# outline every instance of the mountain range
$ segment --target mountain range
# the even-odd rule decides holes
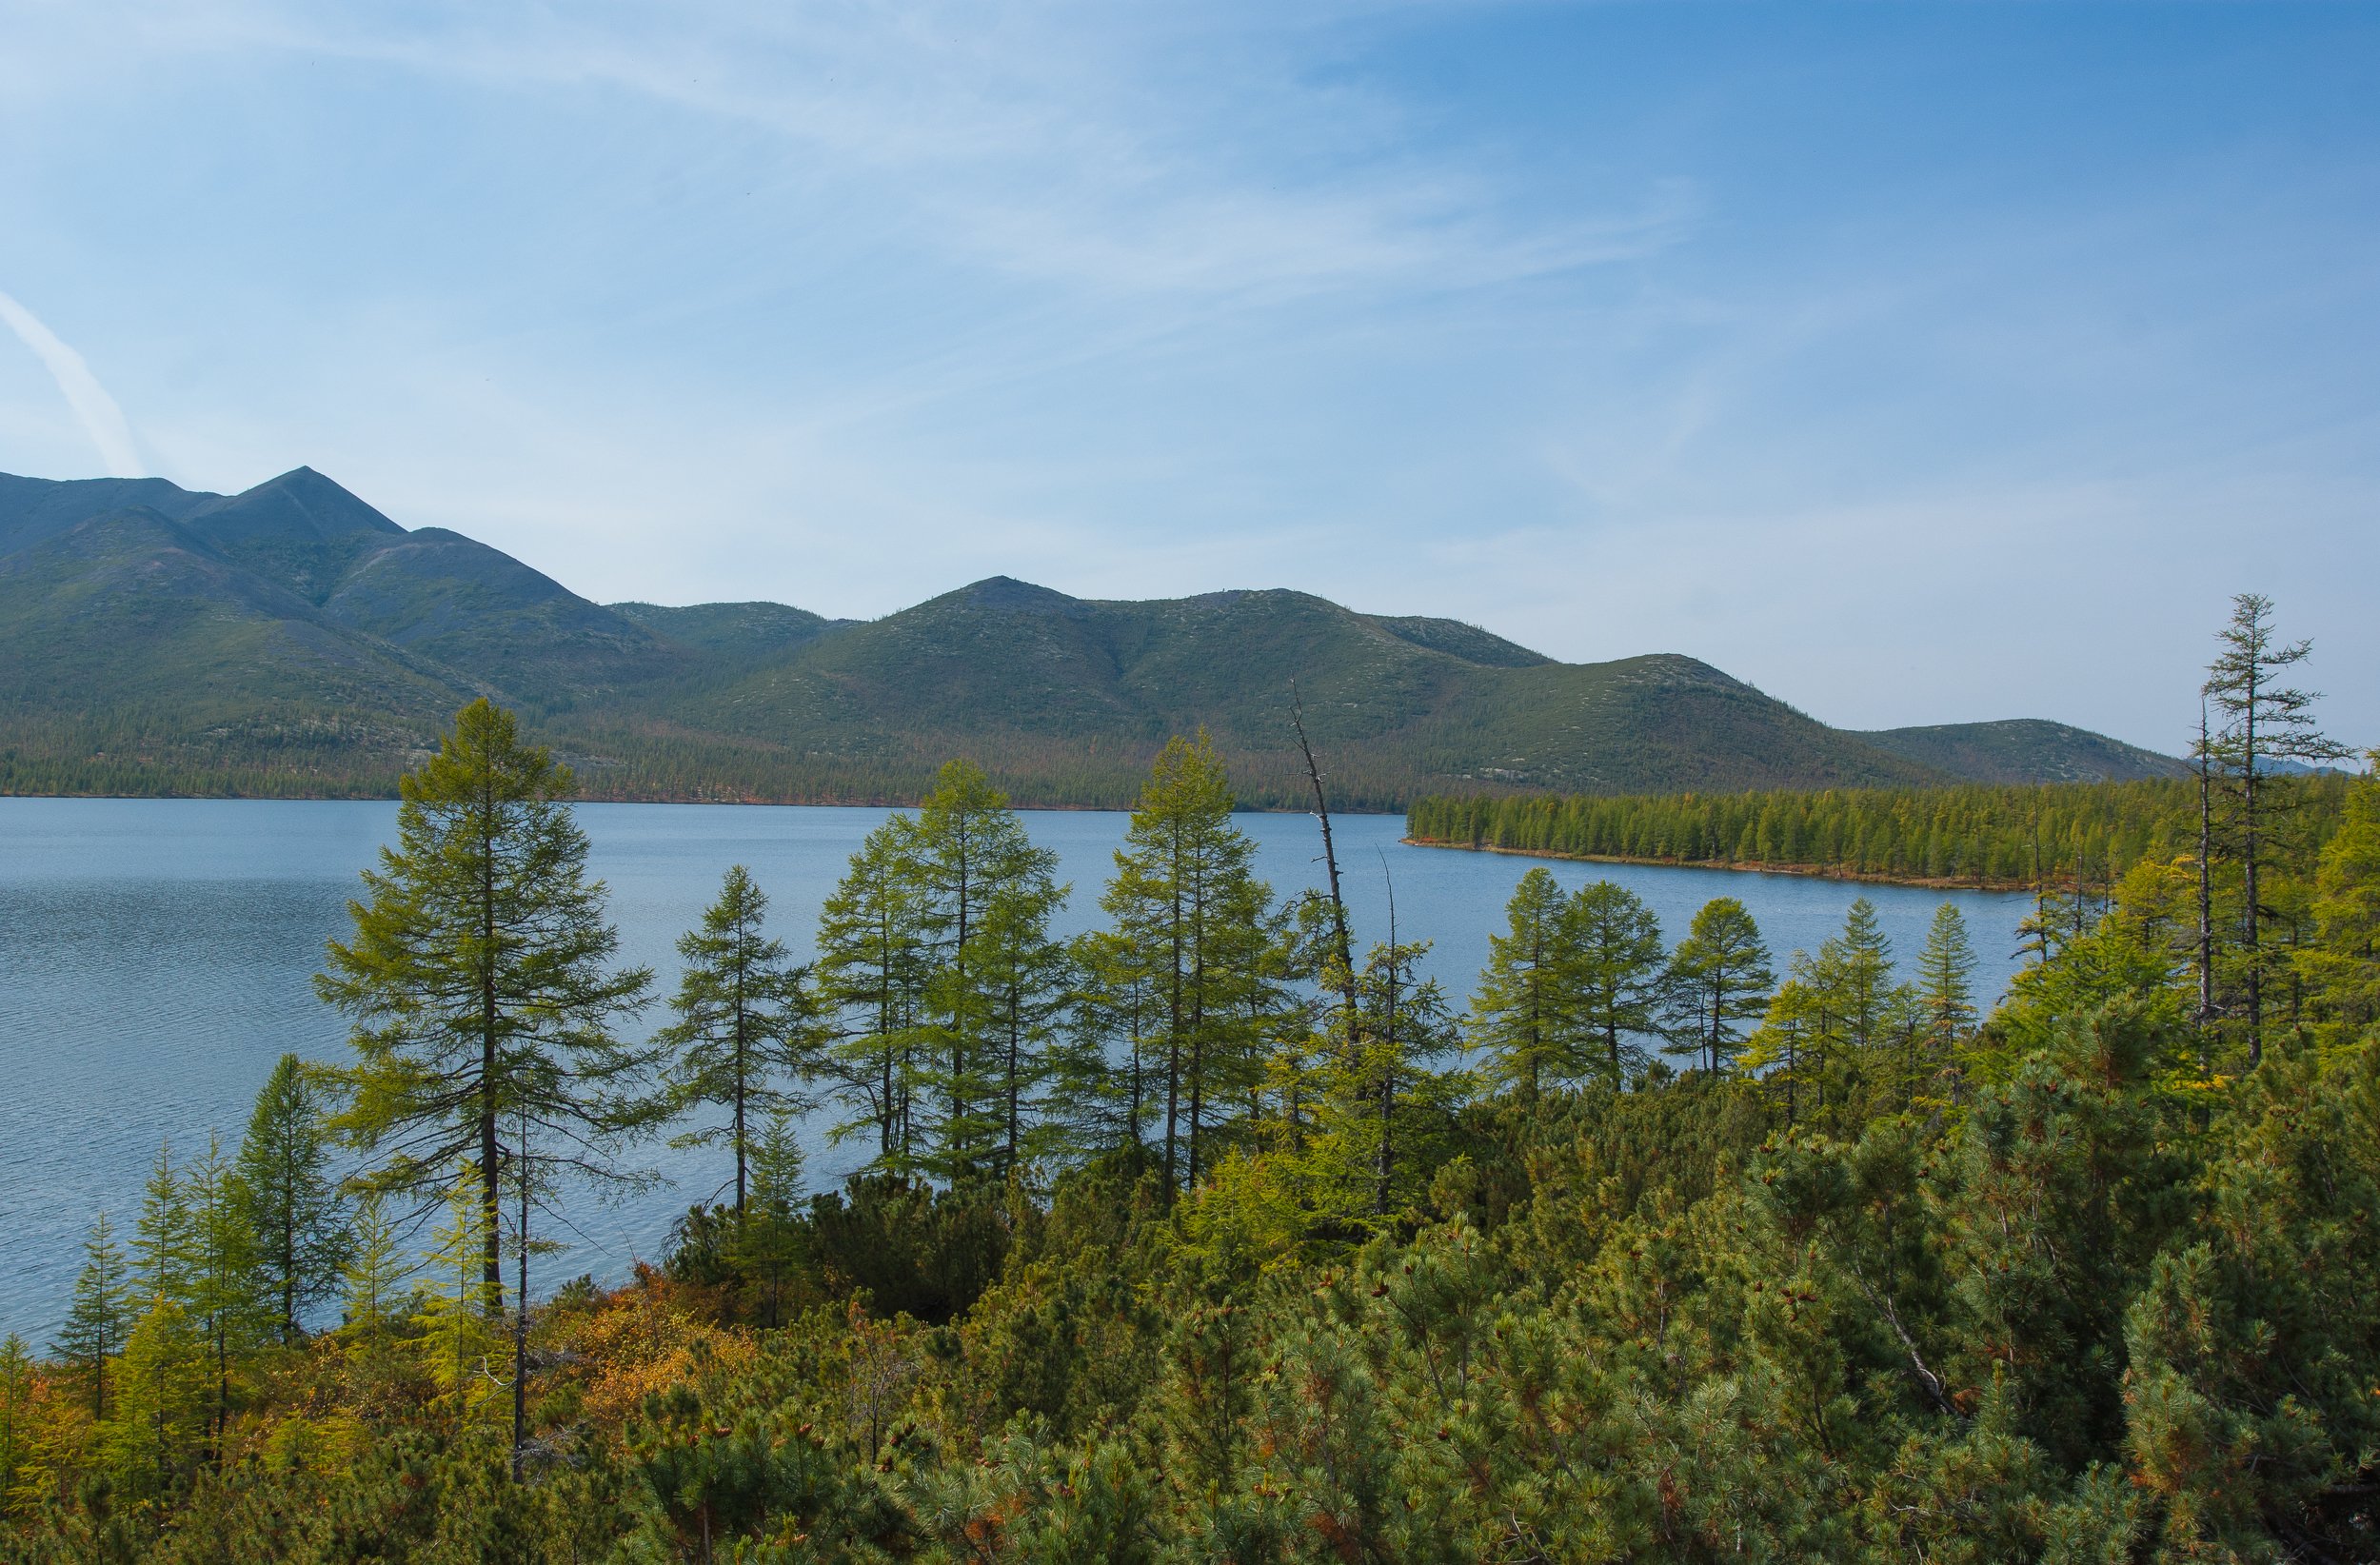
[[[1363,614],[1299,591],[1253,589],[1148,602],[1088,601],[995,577],[872,622],[836,619],[779,604],[596,604],[506,553],[443,527],[404,528],[323,474],[303,466],[235,496],[188,491],[158,478],[56,481],[0,475],[0,792],[387,794],[458,705],[482,694],[517,708],[598,798],[891,802],[914,798],[942,759],[972,755],[1026,803],[1093,805],[1124,802],[1168,734],[1209,728],[1250,803],[1296,804],[1305,792],[1291,723],[1293,688],[1339,803],[1392,809],[1418,792],[1460,789],[1616,792],[2085,780],[2181,774],[2182,763],[2103,736],[2038,719],[1853,733],[1833,728],[1692,657],[1667,653],[1569,665],[1456,620]]]

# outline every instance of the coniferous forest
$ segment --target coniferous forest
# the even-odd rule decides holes
[[[2052,884],[2106,887],[2144,862],[2167,862],[2194,855],[2198,841],[2200,784],[2192,779],[2154,779],[2110,782],[1624,796],[1430,796],[1407,810],[1409,837],[1417,842],[1582,859],[1754,868],[1886,882],[2021,889]],[[2349,786],[2343,777],[2321,772],[2294,782],[2285,829],[2303,839],[2298,848],[2316,854],[2337,823]]]
[[[283,1060],[237,1134],[163,1148],[137,1211],[94,1216],[69,1311],[50,1342],[0,1348],[0,1556],[30,1561],[2363,1560],[2380,1550],[2380,761],[2348,779],[2281,769],[2333,761],[2265,602],[2248,597],[2217,644],[2197,781],[2094,790],[1446,804],[1415,811],[1417,835],[1561,851],[1822,865],[2034,885],[2024,972],[1991,1004],[1957,910],[1946,903],[1920,950],[1893,951],[1863,901],[1817,952],[1779,953],[1730,897],[1669,930],[1627,889],[1525,871],[1471,993],[1448,993],[1395,931],[1353,931],[1333,894],[1280,900],[1254,875],[1224,760],[1203,734],[1168,743],[1142,787],[1092,934],[1056,939],[1054,867],[981,769],[960,761],[854,855],[800,964],[752,875],[732,865],[670,973],[625,967],[568,803],[574,779],[484,701],[405,779],[397,842],[365,874],[317,984],[352,1031],[342,1061]],[[568,1238],[569,1204],[640,1179],[640,1147],[668,1135],[712,1149],[722,1196],[686,1212],[668,1254],[617,1288],[584,1279],[532,1297],[530,1264]],[[830,1141],[863,1159],[837,1189],[803,1176]]]

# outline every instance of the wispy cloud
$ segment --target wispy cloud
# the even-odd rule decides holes
[[[1676,242],[1701,211],[1690,181],[1656,177],[1559,216],[1539,211],[1472,160],[1446,149],[1395,98],[1314,72],[1318,34],[1356,38],[1432,8],[1401,4],[1214,7],[1181,14],[1032,0],[865,7],[710,4],[646,12],[630,8],[283,8],[263,0],[192,15],[134,1],[110,10],[109,30],[157,53],[341,58],[505,92],[608,93],[757,133],[781,149],[781,177],[811,186],[865,186],[869,197],[908,206],[911,241],[1026,280],[1118,296],[1233,296],[1257,305],[1353,287],[1418,287],[1434,292],[1486,287],[1651,253]]]
[[[44,365],[109,473],[118,476],[141,476],[146,470],[130,426],[117,402],[99,382],[82,356],[9,293],[0,290],[0,318]]]

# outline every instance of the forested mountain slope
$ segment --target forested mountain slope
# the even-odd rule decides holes
[[[1120,803],[1167,735],[1206,726],[1235,758],[1250,802],[1295,803],[1305,791],[1291,727],[1292,681],[1340,803],[1383,809],[1446,787],[1606,793],[2151,775],[2162,759],[2060,724],[2018,723],[1858,735],[1834,729],[1690,657],[1670,654],[1566,665],[1472,625],[1435,618],[1365,615],[1293,590],[1237,591],[1154,602],[1096,602],[995,577],[871,623],[836,620],[774,603],[598,605],[506,554],[443,527],[406,529],[322,474],[302,467],[235,496],[193,493],[158,479],[57,482],[0,476],[0,789],[17,792],[384,792],[457,704],[482,693],[508,703],[577,763],[596,797],[885,801],[914,797],[942,758],[970,752],[1030,803]]]
[[[2123,782],[2189,776],[2188,763],[2090,731],[2041,720],[2019,720],[1912,727],[1862,733],[1857,737],[1912,762],[1978,782]]]

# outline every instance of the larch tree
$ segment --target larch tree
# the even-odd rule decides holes
[[[53,1348],[60,1360],[88,1384],[93,1420],[106,1420],[109,1411],[109,1369],[122,1351],[129,1328],[131,1287],[127,1258],[105,1212],[95,1218],[85,1239],[84,1261],[71,1290],[68,1314]]]
[[[1789,962],[1787,977],[1770,997],[1760,1025],[1751,1035],[1738,1060],[1743,1069],[1756,1077],[1763,1091],[1782,1096],[1788,1129],[1800,1123],[1802,1091],[1810,1040],[1823,1025],[1819,998],[1807,979],[1812,963],[1805,953],[1796,952]]]
[[[351,1019],[350,1102],[337,1123],[374,1162],[371,1184],[424,1203],[451,1195],[460,1159],[472,1162],[482,1283],[477,1301],[493,1317],[504,1309],[505,1197],[514,1197],[513,1247],[525,1290],[532,1208],[545,1209],[565,1178],[613,1185],[638,1179],[616,1160],[624,1140],[657,1124],[665,1107],[645,1081],[652,1051],[625,1043],[615,1029],[644,1005],[652,980],[648,969],[613,966],[619,937],[605,917],[606,888],[586,875],[588,841],[566,806],[574,780],[544,748],[522,743],[514,716],[483,699],[463,709],[434,757],[402,779],[397,842],[364,877],[366,897],[350,902],[352,937],[331,942],[317,992]],[[526,1298],[515,1334],[515,1468],[525,1438]]]
[[[424,1258],[430,1286],[416,1293],[419,1335],[412,1344],[427,1372],[449,1400],[457,1434],[485,1419],[485,1412],[504,1385],[493,1369],[503,1343],[496,1327],[501,1271],[491,1280],[482,1263],[492,1225],[502,1221],[479,1192],[477,1163],[461,1158],[446,1189],[443,1221],[433,1229],[431,1248]]]
[[[1746,1024],[1757,1021],[1765,1012],[1768,994],[1775,981],[1768,949],[1751,914],[1736,898],[1717,898],[1700,908],[1672,957],[1665,979],[1671,1037],[1668,1051],[1692,1057],[1702,1069],[1716,1074],[1726,1070],[1743,1047]]]
[[[189,1164],[184,1180],[190,1221],[188,1317],[200,1337],[208,1367],[208,1426],[218,1452],[228,1430],[231,1408],[231,1371],[235,1357],[247,1354],[265,1334],[272,1316],[242,1182],[232,1161],[224,1156],[218,1139],[210,1137],[207,1152]]]
[[[193,1294],[193,1221],[188,1193],[173,1162],[169,1143],[161,1143],[145,1186],[131,1247],[130,1281],[135,1310],[145,1310],[165,1298],[186,1303]]]
[[[302,1337],[307,1312],[336,1295],[350,1238],[345,1210],[329,1170],[331,1154],[327,1132],[329,1111],[320,1071],[289,1053],[279,1060],[258,1097],[236,1158],[237,1189],[247,1225],[253,1236],[262,1285],[271,1302],[275,1330],[285,1343]]]
[[[734,1210],[739,1221],[745,1214],[750,1156],[758,1122],[772,1113],[807,1107],[795,1084],[813,1074],[821,1029],[807,970],[789,962],[783,942],[765,934],[767,900],[744,864],[727,870],[719,897],[706,910],[701,927],[683,936],[676,946],[685,964],[678,992],[670,1002],[678,1020],[656,1035],[655,1043],[665,1052],[669,1106],[675,1115],[704,1108],[724,1111],[724,1122],[699,1126],[672,1139],[676,1146],[727,1144],[733,1155]]]
[[[1814,959],[1795,959],[1792,972],[1808,992],[1810,1014],[1806,1068],[1817,1111],[1854,1108],[1894,1031],[1891,1021],[1904,1008],[1893,981],[1893,955],[1872,903],[1862,896],[1851,903],[1842,930],[1823,942]]]
[[[1637,894],[1608,881],[1597,881],[1572,894],[1562,915],[1560,934],[1566,971],[1562,981],[1574,999],[1578,1022],[1590,1037],[1600,1039],[1602,1057],[1597,1064],[1613,1086],[1622,1085],[1640,1071],[1644,1040],[1659,1034],[1665,947],[1658,919]]]
[[[732,1238],[735,1258],[758,1282],[764,1298],[763,1326],[773,1328],[782,1323],[783,1286],[801,1258],[803,1238],[797,1212],[804,1159],[788,1113],[782,1105],[772,1108],[754,1131],[750,1149],[751,1208]]]
[[[1387,1221],[1417,1195],[1416,1171],[1430,1166],[1430,1143],[1442,1138],[1466,1083],[1463,1075],[1445,1067],[1460,1040],[1456,1020],[1437,980],[1419,973],[1429,943],[1392,940],[1375,944],[1356,976],[1358,1032],[1354,1039],[1334,1039],[1327,1055],[1319,1142],[1320,1190],[1337,1193],[1334,1201],[1339,1220],[1377,1225]]]
[[[1203,730],[1192,741],[1176,736],[1162,748],[1138,799],[1101,903],[1138,971],[1146,975],[1156,1008],[1150,1039],[1163,1077],[1158,1139],[1167,1190],[1195,1185],[1218,1113],[1251,1090],[1262,1067],[1261,1035],[1279,942],[1277,921],[1269,915],[1270,888],[1254,874],[1255,844],[1232,823],[1234,799],[1225,769]]]
[[[1873,903],[1865,896],[1855,898],[1847,911],[1843,930],[1822,946],[1822,959],[1835,968],[1835,981],[1840,988],[1845,1027],[1850,1043],[1864,1054],[1876,1048],[1885,1032],[1893,984],[1894,961],[1889,938],[1885,935]]]
[[[1161,1097],[1164,1077],[1161,1046],[1163,1000],[1137,944],[1114,930],[1094,930],[1074,938],[1067,957],[1073,977],[1066,1024],[1050,1058],[1049,1111],[1070,1155],[1081,1160],[1106,1153],[1145,1148],[1155,1105]]]
[[[1917,961],[1917,997],[1932,1047],[1945,1051],[1964,1038],[1976,1021],[1973,981],[1977,961],[1963,916],[1956,904],[1946,901],[1937,906]]]
[[[1010,1004],[1023,949],[1046,942],[1046,921],[1064,895],[1052,878],[1056,855],[1033,845],[1007,800],[971,762],[946,763],[905,839],[907,877],[918,897],[918,924],[927,966],[925,998],[930,1035],[917,1077],[930,1102],[922,1115],[934,1142],[919,1161],[924,1171],[958,1187],[1003,1178],[1016,1092],[1039,1070],[1039,1061],[1011,1061],[998,1024]]]
[[[819,992],[837,1038],[824,1057],[839,1099],[860,1112],[835,1128],[837,1138],[874,1130],[876,1141],[875,1167],[900,1176],[915,1168],[913,1092],[925,1017],[926,941],[909,843],[917,826],[913,817],[896,815],[869,833],[822,911],[817,934]]]
[[[1547,869],[1531,867],[1519,880],[1506,907],[1507,930],[1490,937],[1490,955],[1471,1007],[1473,1045],[1490,1051],[1492,1075],[1533,1103],[1549,1077],[1558,1082],[1574,1075],[1577,1061],[1576,1006],[1565,970],[1564,921],[1569,899]]]
[[[1041,1097],[1052,1070],[1052,1058],[1073,987],[1065,946],[1046,934],[1052,904],[1033,896],[1002,896],[989,903],[977,970],[984,998],[982,1045],[984,1074],[999,1106],[997,1171],[1002,1178],[1052,1145],[1056,1127],[1041,1124]]]
[[[2272,601],[2256,593],[2236,595],[2231,620],[2217,635],[2222,647],[2209,670],[2203,692],[2222,723],[2203,743],[2233,806],[2231,825],[2241,880],[2242,899],[2238,934],[2248,1061],[2251,1070],[2262,1059],[2269,957],[2261,936],[2271,912],[2263,894],[2275,810],[2287,807],[2291,780],[2278,772],[2281,765],[2339,761],[2351,752],[2319,733],[2311,709],[2319,695],[2282,683],[2293,667],[2311,656],[2311,642],[2283,643],[2274,629]]]
[[[138,1496],[162,1496],[185,1479],[210,1424],[208,1360],[203,1335],[180,1300],[160,1297],[133,1320],[122,1358],[118,1410],[106,1432],[105,1450],[117,1477]]]

